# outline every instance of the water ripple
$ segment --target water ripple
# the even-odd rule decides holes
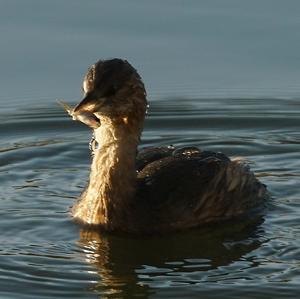
[[[1,296],[5,298],[18,298],[22,288],[22,298],[88,298],[100,296],[110,298],[126,298],[155,296],[161,298],[197,298],[200,293],[207,298],[213,298],[212,294],[218,292],[223,296],[241,298],[247,293],[248,298],[288,298],[297,292],[299,283],[300,230],[299,223],[299,184],[300,180],[299,139],[299,103],[298,99],[224,98],[179,98],[153,101],[149,109],[141,146],[166,144],[183,145],[196,145],[209,150],[222,151],[233,157],[240,156],[247,160],[260,178],[268,187],[273,198],[265,215],[255,224],[236,223],[164,237],[138,239],[119,236],[102,235],[81,229],[71,221],[69,210],[87,182],[90,160],[88,145],[91,132],[84,126],[72,121],[56,104],[21,110],[7,109],[0,126],[0,178],[1,184],[0,205],[1,248],[0,253],[0,282]]]

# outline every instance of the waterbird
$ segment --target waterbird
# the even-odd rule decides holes
[[[99,60],[88,69],[83,81],[84,98],[73,108],[62,103],[71,116],[89,126],[94,131],[91,146],[93,152],[88,185],[72,208],[72,214],[75,220],[87,226],[98,227],[104,231],[148,234],[169,232],[188,229],[224,221],[238,217],[250,216],[263,207],[267,194],[266,186],[258,180],[243,159],[231,159],[222,153],[203,150],[193,146],[184,147],[164,146],[144,148],[138,151],[138,147],[143,128],[148,103],[144,84],[136,69],[126,60],[116,58],[105,60]]]

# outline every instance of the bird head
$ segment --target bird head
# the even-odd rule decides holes
[[[146,99],[146,92],[140,76],[134,68],[125,60],[114,58],[116,59],[104,60],[100,60],[91,66],[84,78],[83,85],[84,96],[80,103],[74,108],[74,113],[79,113],[86,112],[93,113],[98,119],[107,118],[115,120],[121,119],[138,118],[142,116],[143,120],[145,113],[147,104]]]

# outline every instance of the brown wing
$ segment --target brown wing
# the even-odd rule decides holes
[[[138,172],[140,172],[144,167],[153,162],[169,156],[171,156],[174,151],[174,147],[172,146],[164,146],[160,147],[148,147],[141,150],[139,152],[137,155],[136,162],[136,167]]]
[[[154,227],[158,223],[161,225],[156,230],[164,230],[197,226],[204,223],[227,219],[247,213],[255,207],[261,202],[265,194],[265,187],[259,183],[249,168],[242,163],[229,160],[225,155],[219,153],[195,151],[188,154],[186,149],[175,150],[167,157],[148,163],[138,174],[138,190],[137,199],[147,210],[145,217]]]

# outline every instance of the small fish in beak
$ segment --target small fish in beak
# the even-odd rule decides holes
[[[101,126],[100,121],[92,112],[84,110],[82,111],[79,110],[75,111],[75,108],[73,108],[66,103],[58,100],[58,102],[67,112],[72,118],[73,120],[77,120],[85,124],[91,128],[94,129],[96,129]]]

